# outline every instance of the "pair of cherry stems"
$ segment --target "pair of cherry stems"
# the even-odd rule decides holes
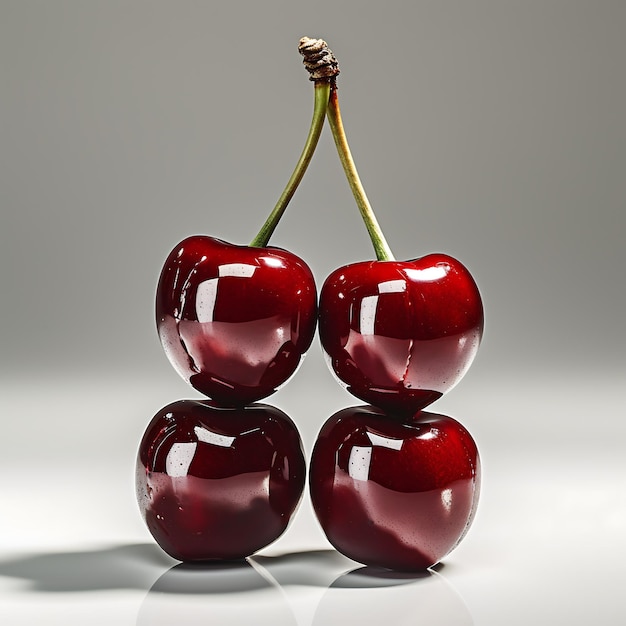
[[[274,231],[303,177],[312,158],[327,117],[342,166],[373,245],[378,261],[391,261],[395,260],[370,204],[358,174],[347,140],[342,120],[337,94],[335,77],[314,81],[315,95],[313,116],[309,133],[299,160],[287,184],[276,205],[257,235],[250,244],[251,247],[266,247]]]

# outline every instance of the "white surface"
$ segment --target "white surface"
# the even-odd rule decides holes
[[[605,377],[586,388],[581,380],[556,380],[545,392],[530,379],[520,386],[518,377],[506,384],[480,380],[481,371],[435,407],[460,419],[463,406],[466,422],[480,445],[484,464],[483,493],[476,522],[462,544],[428,577],[415,577],[367,571],[333,551],[319,530],[306,497],[288,533],[242,566],[187,571],[162,553],[143,526],[134,501],[132,469],[137,442],[151,414],[183,387],[118,380],[48,384],[33,390],[30,381],[6,380],[2,395],[4,420],[0,464],[3,476],[0,527],[0,614],[2,624],[261,624],[305,626],[340,623],[345,615],[354,624],[528,624],[623,624],[626,617],[623,583],[626,579],[626,466],[623,453],[624,432],[618,386]],[[351,401],[341,390],[316,406],[303,402],[302,394],[319,373],[313,360],[306,373],[294,379],[290,394],[278,392],[275,403],[294,415],[298,406],[309,405],[300,417],[307,450],[324,418]],[[602,400],[580,393],[604,384]],[[539,390],[532,397],[519,394],[534,387]]]

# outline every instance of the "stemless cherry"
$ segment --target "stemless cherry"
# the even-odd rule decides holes
[[[335,548],[346,556],[363,564],[397,570],[420,571],[434,565],[458,545],[467,532],[474,518],[480,490],[480,462],[477,447],[467,430],[457,421],[449,417],[423,411],[411,418],[394,416],[373,407],[350,407],[334,414],[323,426],[313,449],[310,470],[310,492],[315,513],[328,539]]]
[[[336,270],[326,280],[320,293],[320,338],[331,368],[350,393],[362,400],[396,413],[412,414],[428,405],[450,389],[462,378],[476,355],[483,331],[483,308],[477,286],[467,269],[458,261],[447,255],[432,254],[413,261],[375,261],[356,263]]]
[[[292,376],[313,339],[316,325],[316,290],[313,275],[304,261],[288,251],[272,247],[237,246],[206,236],[193,236],[181,242],[170,254],[162,271],[157,291],[156,316],[159,337],[169,360],[182,377],[199,391],[224,406],[248,404],[270,395]]]
[[[258,404],[243,408],[218,408],[209,401],[182,400],[170,404],[159,411],[148,425],[139,448],[136,473],[137,500],[148,529],[162,549],[174,558],[183,561],[232,560],[249,556],[278,538],[286,529],[301,499],[305,481],[305,462],[300,436],[292,420],[283,412],[273,406]]]
[[[189,237],[175,246],[164,264],[157,289],[156,316],[158,333],[167,357],[179,374],[197,390],[223,406],[243,406],[271,395],[294,374],[313,338],[317,320],[317,303],[314,277],[304,261],[285,249],[267,246],[271,237],[308,167],[323,128],[330,91],[329,80],[316,82],[313,117],[303,151],[289,180],[274,208],[249,246],[234,245],[213,237],[200,235]]]

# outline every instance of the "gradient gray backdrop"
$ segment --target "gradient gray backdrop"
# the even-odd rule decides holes
[[[0,26],[1,143],[0,164],[3,369],[29,371],[33,377],[61,368],[82,372],[123,367],[155,372],[164,368],[152,327],[152,295],[160,266],[169,249],[186,234],[207,233],[246,244],[276,201],[299,153],[309,124],[313,93],[296,49],[300,35],[324,37],[339,58],[342,109],[353,152],[369,196],[398,259],[442,250],[463,260],[475,274],[486,301],[487,329],[480,369],[592,367],[623,360],[624,269],[626,88],[624,74],[626,5],[621,1],[439,2],[89,2],[2,1]],[[307,258],[320,282],[336,266],[373,255],[326,130],[311,169],[272,241]]]
[[[314,92],[296,52],[302,35],[325,38],[341,63],[340,98],[346,129],[364,185],[397,258],[413,258],[436,250],[456,256],[471,269],[483,293],[486,310],[486,336],[473,368],[455,390],[436,405],[466,422],[483,448],[487,469],[517,449],[522,458],[557,449],[563,456],[564,475],[576,468],[583,450],[618,451],[626,433],[619,390],[624,381],[626,137],[626,3],[619,0],[440,1],[194,2],[0,0],[0,236],[1,370],[6,406],[1,416],[4,460],[24,454],[14,451],[26,424],[72,445],[70,456],[52,451],[40,439],[34,449],[52,466],[95,455],[106,465],[109,446],[130,469],[137,441],[152,414],[166,402],[198,395],[179,380],[161,352],[153,322],[154,287],[165,255],[184,236],[200,232],[243,244],[250,241],[275,203],[300,153],[310,120]],[[336,266],[372,257],[372,251],[326,128],[314,160],[272,242],[297,253],[309,262],[319,282]],[[286,409],[300,426],[308,450],[324,418],[353,401],[328,374],[316,341],[299,375],[270,401]],[[137,517],[130,495],[120,508],[120,516]],[[481,518],[489,526],[489,490]]]

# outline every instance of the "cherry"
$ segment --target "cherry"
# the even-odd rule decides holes
[[[331,274],[322,287],[319,306],[320,339],[333,372],[354,396],[388,410],[410,415],[431,403],[455,385],[465,374],[476,354],[483,333],[483,306],[477,286],[469,272],[460,262],[447,255],[433,254],[412,261],[396,262],[371,207],[355,166],[344,130],[337,94],[335,73],[332,77],[327,116],[342,165],[375,250],[377,260],[346,265]],[[308,68],[314,81],[317,59],[324,65],[337,66],[336,60],[324,41],[304,38],[300,44],[312,53]]]
[[[305,481],[305,463],[300,436],[295,425],[287,415],[275,407],[259,404],[243,408],[219,408],[209,401],[181,400],[168,405],[157,412],[145,431],[137,455],[136,488],[139,508],[149,530],[162,549],[174,558],[183,561],[232,560],[247,557],[277,539],[285,530],[301,499]]]
[[[160,277],[156,301],[157,328],[165,352],[178,373],[196,389],[222,405],[246,405],[272,394],[294,374],[312,341],[316,325],[316,290],[313,275],[304,261],[288,251],[272,247],[261,248],[235,245],[207,236],[192,236],[182,242],[170,253]]]
[[[428,405],[454,386],[468,369],[477,351],[483,328],[483,311],[479,292],[468,270],[454,258],[441,254],[432,254],[413,261],[375,261],[356,263],[337,269],[326,280],[320,293],[320,338],[331,368],[350,393],[360,399],[392,412],[412,414]]]
[[[329,81],[316,81],[313,117],[303,151],[291,177],[273,210],[249,246],[236,245],[208,236],[192,236],[177,244],[169,255],[161,272],[156,294],[156,320],[158,333],[166,355],[179,374],[196,389],[223,406],[243,406],[271,395],[295,373],[314,336],[317,319],[317,301],[314,277],[304,261],[286,250],[268,246],[269,240],[304,175],[315,149],[324,123],[330,90]]]
[[[313,450],[310,468],[310,492],[314,511],[330,543],[344,555],[363,564],[397,570],[420,571],[434,565],[458,545],[467,532],[474,518],[480,490],[480,461],[476,444],[466,429],[451,417],[423,411],[412,417],[399,417],[370,406],[345,408],[331,416],[321,429]]]

